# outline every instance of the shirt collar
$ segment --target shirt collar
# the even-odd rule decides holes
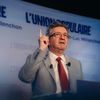
[[[49,52],[50,58],[55,61],[55,60],[58,56],[53,53],[50,51]],[[63,62],[66,62],[65,56],[63,55],[60,56]]]

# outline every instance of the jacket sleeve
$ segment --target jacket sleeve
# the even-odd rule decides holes
[[[25,63],[20,70],[18,76],[20,80],[24,82],[29,83],[33,81],[34,81],[36,74],[37,73],[42,62],[45,56],[46,52],[47,51],[43,51],[38,48],[39,49],[35,49],[37,50],[31,55],[30,55],[26,58],[26,62]]]

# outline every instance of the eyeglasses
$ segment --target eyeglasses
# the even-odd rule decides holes
[[[63,37],[69,38],[71,37],[67,34],[69,33],[65,33],[61,34],[63,33],[57,32],[55,33],[50,33],[52,34],[48,37],[53,37],[53,36],[57,38],[59,38],[63,35]]]

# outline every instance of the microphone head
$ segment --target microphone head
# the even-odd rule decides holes
[[[53,67],[52,63],[50,66],[51,70]]]
[[[70,66],[71,66],[71,63],[69,62],[65,65]]]

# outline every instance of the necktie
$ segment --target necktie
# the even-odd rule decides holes
[[[64,69],[64,67],[61,61],[61,58],[59,57],[56,59],[58,63],[58,70],[60,82],[61,87],[62,91],[63,92],[68,90],[68,79],[66,73]]]

